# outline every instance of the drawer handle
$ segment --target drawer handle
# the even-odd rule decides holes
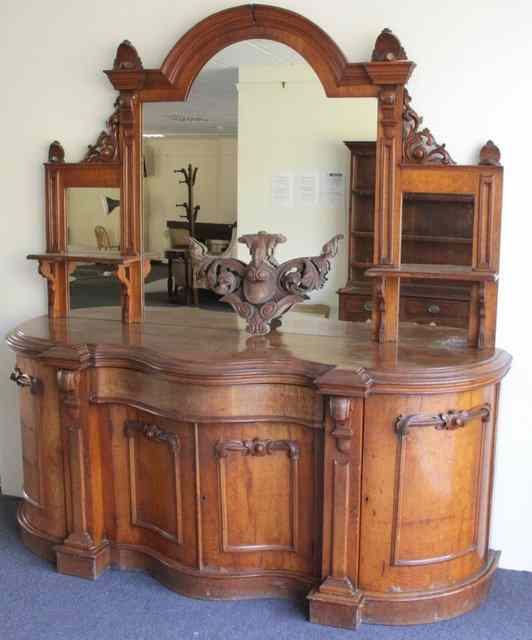
[[[467,422],[478,417],[485,423],[489,420],[491,412],[491,406],[487,403],[468,410],[450,410],[446,412],[438,414],[423,414],[399,415],[395,420],[395,431],[401,436],[406,436],[412,427],[433,427],[437,430],[448,431],[464,427]]]
[[[15,367],[10,375],[10,380],[14,381],[18,386],[23,387],[29,387],[32,394],[36,394],[40,388],[41,384],[38,379],[22,372],[20,368]]]
[[[434,304],[430,304],[427,308],[428,313],[432,314],[436,314],[440,313],[440,309],[441,310],[439,305],[432,303]]]
[[[373,307],[372,302],[368,302],[370,301],[366,302],[365,302],[363,306],[363,310],[367,312],[371,312]]]

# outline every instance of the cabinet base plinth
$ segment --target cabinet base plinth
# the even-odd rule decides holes
[[[324,593],[320,593],[319,589],[312,590],[307,597],[309,601],[309,619],[314,623],[344,628],[355,629],[362,623],[392,625],[408,625],[432,623],[460,616],[478,607],[487,598],[501,552],[489,551],[486,563],[481,571],[467,581],[437,592],[389,593],[359,592],[351,598]]]
[[[275,597],[300,599],[308,592],[310,622],[319,624],[355,630],[362,623],[393,625],[421,624],[435,622],[459,616],[478,607],[487,598],[501,552],[489,551],[485,565],[478,573],[462,583],[434,592],[386,593],[355,591],[352,596],[323,592],[310,579],[281,572],[218,574],[207,571],[184,567],[145,548],[105,542],[95,548],[78,548],[64,544],[34,528],[25,516],[22,504],[17,513],[23,544],[45,560],[57,561],[57,568],[60,573],[94,580],[110,566],[125,570],[144,570],[167,587],[183,595],[205,599],[233,599]]]
[[[56,554],[58,572],[64,574],[94,580],[102,574],[110,565],[111,557],[109,544],[106,542],[97,547],[90,549],[78,549],[73,547],[62,545],[54,547]]]
[[[360,625],[362,620],[361,615],[361,603],[360,598],[338,597],[329,595],[321,594],[318,589],[313,589],[307,597],[309,604],[309,616],[310,622],[318,624],[350,629],[357,629]]]

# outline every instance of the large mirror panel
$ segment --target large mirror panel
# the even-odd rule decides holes
[[[248,249],[236,241],[239,236],[261,230],[286,235],[287,242],[278,246],[276,254],[279,262],[292,258],[319,254],[323,243],[341,232],[345,237],[325,288],[313,294],[307,310],[336,318],[338,305],[337,291],[347,281],[348,220],[351,154],[344,141],[353,140],[375,142],[377,130],[377,101],[373,98],[327,98],[319,79],[302,57],[286,46],[269,41],[251,40],[224,49],[210,61],[196,79],[186,102],[143,104],[143,189],[144,249],[152,259],[152,271],[145,289],[147,305],[197,304],[201,307],[217,309],[227,307],[203,287],[193,287],[187,251],[188,237],[192,235],[209,247],[209,253],[234,256],[248,262]]]

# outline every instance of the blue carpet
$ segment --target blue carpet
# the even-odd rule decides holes
[[[499,569],[488,601],[475,611],[453,620],[423,626],[393,627],[362,625],[358,632],[330,628],[307,623],[305,604],[281,600],[260,600],[233,602],[201,601],[182,597],[166,589],[150,577],[141,573],[109,571],[93,582],[57,574],[51,565],[39,559],[23,547],[18,538],[15,522],[16,500],[0,498],[0,640],[212,640],[224,638],[235,640],[316,640],[320,639],[387,640],[532,640],[532,573]]]

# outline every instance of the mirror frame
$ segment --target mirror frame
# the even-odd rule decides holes
[[[472,270],[498,272],[502,181],[499,150],[490,142],[481,150],[480,165],[457,166],[443,145],[438,144],[428,129],[421,129],[422,120],[410,105],[410,97],[405,86],[416,65],[408,59],[399,39],[387,28],[377,37],[370,62],[349,63],[334,41],[319,27],[299,14],[278,7],[251,4],[223,10],[202,20],[176,42],[159,69],[145,69],[135,47],[127,40],[119,45],[112,69],[105,72],[113,86],[119,93],[114,111],[95,145],[90,146],[83,163],[66,165],[62,146],[56,141],[51,146],[46,170],[47,188],[47,252],[63,252],[65,248],[64,180],[71,167],[80,167],[88,182],[106,168],[118,173],[121,192],[121,252],[126,261],[121,267],[123,323],[142,322],[144,301],[144,280],[149,270],[149,261],[142,254],[142,106],[144,102],[186,101],[193,82],[203,67],[216,53],[233,44],[249,39],[269,39],[289,46],[303,57],[316,73],[328,97],[376,97],[378,102],[378,122],[376,152],[375,215],[372,323],[374,340],[381,342],[397,342],[399,329],[402,193],[408,191],[438,192],[463,191],[463,183],[476,196]],[[476,346],[494,344],[497,285],[495,277],[475,280],[470,308],[469,342]],[[56,273],[47,276],[51,298],[49,307],[52,318],[68,315],[68,268],[58,269]],[[43,265],[43,257],[34,256]]]

